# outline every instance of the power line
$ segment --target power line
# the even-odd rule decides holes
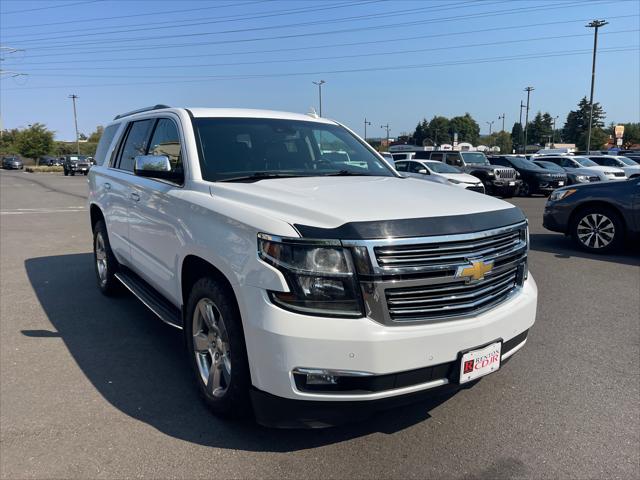
[[[162,48],[181,47],[190,47],[200,45],[215,45],[252,42],[257,41],[299,38],[314,36],[320,36],[343,33],[350,33],[358,31],[377,30],[390,28],[405,27],[418,24],[423,25],[431,23],[444,23],[448,21],[453,21],[464,20],[470,16],[456,16],[454,17],[442,17],[434,19],[425,19],[412,22],[407,22],[359,27],[321,32],[282,35],[266,37],[259,37],[228,40],[224,40],[201,42],[194,42],[179,44],[161,44],[132,47],[83,51],[73,51],[74,55],[83,54],[93,54],[126,51],[138,51]],[[520,13],[521,10],[516,9],[507,13],[495,12],[481,14],[482,17],[500,16],[504,14]],[[30,58],[46,57],[68,55],[68,52],[61,52],[57,53],[48,53],[36,55],[31,55]],[[547,10],[555,8],[566,8],[564,7],[548,7],[538,8],[538,10]],[[570,6],[579,6],[584,4],[581,1]],[[478,13],[473,16],[478,19]]]
[[[528,38],[502,41],[479,43],[466,44],[440,47],[390,51],[332,56],[319,57],[291,58],[285,59],[222,63],[202,64],[183,64],[181,65],[162,63],[161,68],[188,68],[255,65],[281,63],[310,62],[325,60],[345,59],[378,56],[398,55],[412,53],[418,53],[438,51],[501,45],[537,41],[541,41],[581,37],[591,37],[590,33],[577,34]],[[67,67],[46,67],[44,68],[32,68],[28,70],[31,72],[48,71],[68,71]],[[130,70],[132,66],[116,66],[110,67],[91,67],[91,70]],[[607,35],[624,33],[639,32],[640,29],[629,29],[631,30],[614,31],[606,32]],[[159,65],[136,65],[135,70],[146,69],[158,69]],[[83,76],[85,75],[73,73],[68,75],[74,77]],[[102,77],[105,75],[96,75],[93,77]]]
[[[481,33],[537,27],[573,23],[582,23],[591,19],[583,19],[565,20],[528,24],[524,24],[501,27],[495,27],[482,29],[414,36],[380,40],[376,40],[342,43],[327,44],[312,46],[295,47],[257,50],[238,52],[221,52],[209,54],[175,55],[177,56],[141,57],[118,58],[112,59],[100,59],[100,63],[109,62],[156,60],[162,60],[192,58],[200,58],[233,56],[254,54],[275,53],[316,49],[324,49],[338,47],[342,47],[366,45],[411,40],[416,40]],[[27,65],[46,65],[61,64],[68,65],[69,60],[60,60],[44,62],[40,61],[36,62],[20,62],[20,66]],[[95,63],[97,59],[81,59],[79,60],[74,60],[74,63]],[[614,17],[608,17],[612,19],[617,18],[627,18],[640,17],[640,15],[631,16],[625,15]],[[635,30],[613,32],[606,32],[601,34],[630,32]],[[140,68],[137,64],[135,68]]]
[[[185,76],[178,76],[174,79],[165,81],[113,83],[107,84],[95,84],[27,87],[23,88],[9,88],[3,90],[24,90],[60,88],[75,88],[100,87],[151,85],[208,82],[218,80],[246,80],[268,78],[275,78],[335,74],[369,72],[376,71],[405,70],[429,68],[447,66],[461,66],[518,60],[525,60],[541,58],[562,57],[589,54],[593,53],[589,50],[581,50],[546,52],[531,54],[500,57],[492,57],[425,64],[370,67],[353,69],[327,70],[307,72],[295,72],[264,74],[215,75],[191,77],[191,80],[178,80]],[[600,50],[610,53],[640,51],[640,45],[610,48]]]
[[[259,3],[263,3],[275,1],[276,0],[254,0],[241,3],[232,3],[220,5],[210,5],[206,7],[202,7],[191,9],[182,9],[166,11],[135,14],[123,15],[108,17],[99,17],[80,19],[71,20],[59,22],[54,22],[35,24],[20,25],[3,27],[3,30],[14,29],[35,28],[35,27],[67,25],[69,24],[78,23],[92,22],[104,20],[111,20],[127,18],[153,16],[176,13],[188,13],[196,11],[209,10],[214,8],[217,10],[223,8]]]
[[[85,4],[97,3],[101,0],[87,0],[71,3],[59,5],[54,5],[43,7],[32,8],[23,10],[19,10],[9,11],[2,12],[3,15],[7,15],[11,14],[32,12],[37,11],[48,9],[64,8],[67,7]]]
[[[170,38],[189,38],[231,34],[272,30],[338,23],[366,20],[372,18],[379,18],[382,14],[378,12],[372,14],[362,15],[362,14],[345,17],[292,23],[280,25],[271,25],[256,27],[230,29],[212,32],[195,32],[179,34],[172,34]],[[166,39],[168,35],[155,36],[97,40],[88,42],[60,43],[30,46],[32,48],[42,50],[52,50],[71,47],[112,44]],[[452,20],[499,15],[503,13],[508,14],[539,7],[528,7],[516,9],[510,9],[493,12],[488,12],[437,18],[432,20],[419,20],[412,22],[403,22],[394,26],[402,25],[406,26],[414,24],[431,23],[435,21]],[[397,16],[424,10],[437,11],[457,10],[461,4],[468,4],[468,1],[456,3],[442,8],[425,7],[418,9],[406,9],[384,13],[385,17]],[[299,34],[284,38],[289,38],[322,34],[322,33]],[[231,40],[223,43],[235,43],[236,41]],[[493,3],[504,3],[504,0]],[[577,2],[575,6],[583,3]],[[616,0],[610,0],[607,4]],[[243,39],[238,41],[248,41]],[[547,9],[552,7],[543,7]]]
[[[355,2],[345,2],[333,3],[329,5],[324,4],[322,7],[307,7],[295,9],[285,9],[257,14],[248,15],[244,14],[239,14],[224,16],[209,17],[205,19],[197,19],[173,20],[158,22],[151,24],[147,23],[127,25],[125,27],[134,27],[143,26],[145,31],[154,30],[164,30],[172,28],[181,28],[185,27],[242,21],[288,15],[335,9],[381,2],[386,0],[362,0]],[[69,39],[76,37],[94,37],[97,35],[109,35],[117,33],[139,32],[138,28],[115,30],[103,32],[97,32],[98,29],[92,29],[91,32],[74,35],[63,35],[48,37],[29,38],[21,40],[14,40],[18,36],[11,37],[10,41],[15,42],[27,43],[53,40],[62,38]]]

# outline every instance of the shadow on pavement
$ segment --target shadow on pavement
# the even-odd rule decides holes
[[[181,332],[162,323],[135,298],[127,293],[112,299],[104,297],[95,286],[92,253],[29,258],[25,263],[29,280],[44,310],[56,331],[38,330],[22,331],[24,335],[36,341],[48,341],[47,337],[61,337],[80,368],[105,399],[124,413],[151,426],[168,435],[187,441],[214,447],[258,451],[288,452],[326,445],[377,432],[392,434],[429,418],[429,412],[456,393],[440,396],[427,401],[380,414],[365,422],[321,430],[277,430],[262,428],[250,422],[241,423],[221,420],[211,414],[198,397],[184,352]]]
[[[574,244],[570,238],[558,233],[546,233],[542,234],[534,233],[530,233],[530,249],[555,254],[556,258],[562,259],[577,258],[583,258],[602,261],[611,262],[634,266],[640,265],[640,250],[637,245],[630,243],[627,244],[620,253],[612,254],[592,254],[584,251]]]

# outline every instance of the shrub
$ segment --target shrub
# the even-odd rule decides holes
[[[64,170],[62,166],[27,166],[26,168],[25,166],[25,171],[31,173],[56,173],[63,172]]]

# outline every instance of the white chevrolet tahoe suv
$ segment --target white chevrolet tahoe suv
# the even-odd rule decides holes
[[[278,426],[326,426],[464,385],[500,368],[503,362],[523,347],[536,315],[537,287],[527,268],[528,232],[526,219],[518,208],[489,196],[398,175],[377,153],[351,131],[335,121],[298,114],[255,110],[164,107],[160,105],[120,115],[104,131],[89,178],[89,209],[94,238],[95,269],[99,288],[108,296],[124,285],[163,321],[183,330],[189,359],[199,391],[213,412],[231,417],[253,413],[260,424]],[[326,155],[322,152],[343,152],[347,155]]]

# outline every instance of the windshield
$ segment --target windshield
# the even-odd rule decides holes
[[[211,181],[238,179],[249,177],[274,178],[286,176],[362,175],[367,176],[396,176],[389,167],[355,137],[341,126],[308,121],[256,118],[195,118],[193,122],[200,153],[200,162],[203,179]]]
[[[585,157],[572,157],[572,159],[576,161],[581,165],[585,167],[599,166],[598,165],[598,164],[590,159],[589,159]]]
[[[636,166],[640,165],[635,161],[627,157],[622,156],[620,157],[616,157],[621,161],[626,165],[629,166]]]
[[[523,169],[536,170],[544,170],[544,169],[532,162],[519,157],[507,157],[510,163],[516,167]]]
[[[426,166],[433,171],[437,173],[463,173],[459,169],[453,166],[440,162],[426,162]]]
[[[564,172],[563,168],[551,162],[543,161],[537,161],[539,162],[534,162],[539,166],[545,167],[543,168],[545,169],[555,171]]]
[[[477,152],[460,152],[466,164],[475,164],[490,165],[488,160],[483,153]]]

